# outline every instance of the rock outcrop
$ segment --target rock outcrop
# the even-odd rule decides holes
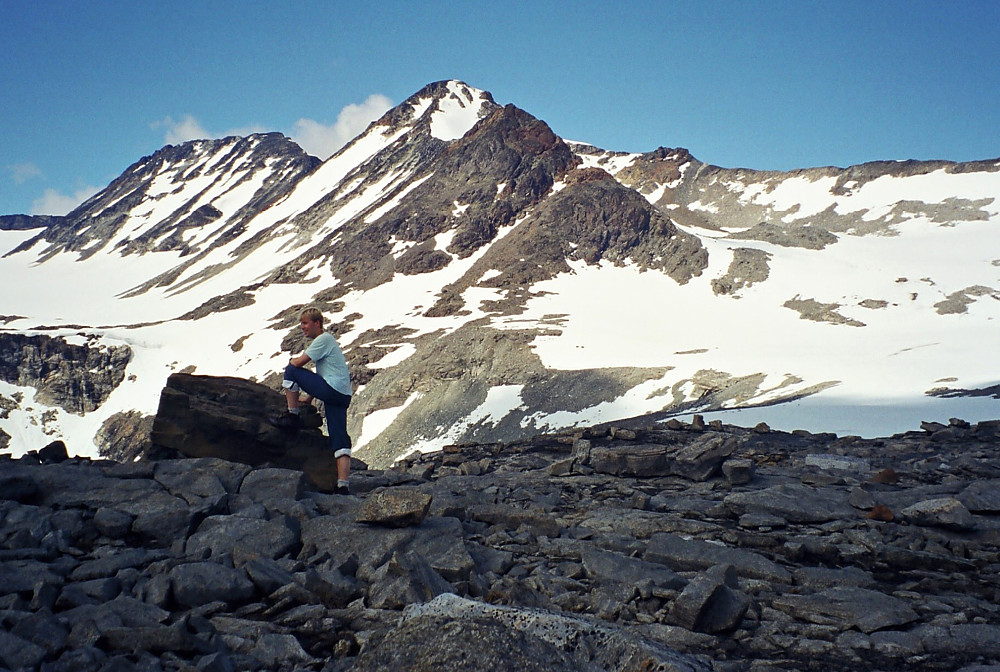
[[[957,421],[887,438],[870,440],[674,421],[667,427],[596,428],[509,444],[465,445],[413,457],[384,470],[358,468],[352,476],[353,497],[325,494],[298,470],[207,457],[114,463],[67,459],[64,445],[0,465],[0,667],[21,670],[441,670],[641,670],[734,672],[738,670],[991,669],[1000,664],[1000,456],[1000,421],[970,425]],[[250,428],[238,441],[212,443],[198,428],[255,396],[234,381],[211,397],[195,376],[175,378],[160,408],[175,421],[158,420],[154,434],[207,450],[266,454]],[[190,403],[186,434],[174,434],[182,403]]]
[[[303,406],[304,430],[291,433],[268,424],[268,417],[285,412],[285,397],[269,387],[239,378],[203,376],[177,373],[170,376],[162,392],[158,409],[152,425],[148,456],[214,457],[255,466],[270,465],[303,470],[314,486],[331,492],[336,484],[336,462],[329,448],[329,440],[318,430],[323,421],[315,407]]]
[[[92,338],[81,344],[69,343],[64,339],[41,335],[27,335],[12,333],[0,333],[0,380],[17,385],[36,388],[36,400],[47,405],[60,407],[72,413],[82,414],[98,409],[124,378],[126,368],[131,358],[131,350],[126,346],[108,346]]]

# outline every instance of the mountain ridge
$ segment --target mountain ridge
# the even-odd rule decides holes
[[[629,155],[562,139],[543,121],[466,84],[451,80],[431,83],[391,110],[330,158],[321,162],[278,133],[199,141],[164,148],[141,160],[66,217],[29,230],[22,219],[0,228],[0,269],[42,288],[34,302],[7,288],[0,333],[38,334],[131,348],[130,375],[99,409],[80,418],[30,405],[31,388],[0,382],[0,396],[22,395],[0,421],[11,449],[24,452],[50,436],[93,436],[118,413],[151,414],[166,375],[184,369],[272,382],[286,352],[302,345],[293,328],[301,305],[323,308],[345,349],[358,388],[349,422],[360,451],[378,463],[449,441],[508,441],[541,431],[638,416],[847,399],[852,409],[906,401],[936,412],[986,419],[999,415],[989,396],[947,397],[948,390],[988,390],[1000,377],[985,344],[1000,301],[1000,250],[989,234],[1000,218],[1000,162],[886,162],[781,172],[711,167],[680,147]]]

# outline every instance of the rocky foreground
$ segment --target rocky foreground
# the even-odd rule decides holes
[[[358,470],[352,477],[353,497],[325,494],[297,470],[204,457],[115,463],[68,459],[56,447],[18,460],[0,459],[0,666],[10,670],[83,671],[150,670],[424,670],[723,671],[746,670],[1000,670],[1000,422],[927,424],[920,431],[874,440],[702,424],[671,423],[656,429],[595,429],[501,446],[461,446],[414,458],[387,470]]]

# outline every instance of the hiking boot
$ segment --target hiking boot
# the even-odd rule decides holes
[[[269,417],[268,422],[272,425],[281,429],[296,431],[300,428],[300,419],[298,415],[288,412],[282,413],[284,414]]]
[[[338,485],[335,489],[334,494],[341,495],[350,496],[351,494],[350,490],[348,486],[342,486]]]

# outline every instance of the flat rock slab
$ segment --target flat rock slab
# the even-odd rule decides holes
[[[592,446],[589,451],[589,464],[596,472],[618,476],[654,477],[661,476],[679,476],[695,481],[704,481],[719,472],[722,464],[738,448],[738,442],[731,437],[708,432],[696,441],[675,446],[660,444],[619,444],[612,446]]]
[[[398,627],[388,639],[373,650],[392,645],[388,640],[394,640],[409,629],[426,622],[440,624],[449,622],[462,624],[454,630],[461,631],[478,623],[492,623],[502,628],[505,655],[498,658],[490,652],[496,662],[482,669],[511,670],[600,670],[633,669],[622,665],[624,661],[642,661],[640,669],[658,670],[662,672],[709,672],[712,666],[700,660],[677,652],[625,629],[595,620],[537,609],[486,604],[451,594],[444,594],[426,603],[410,605],[404,611]],[[354,669],[366,670],[385,669],[424,670],[428,667],[411,665],[398,668],[376,667],[367,663],[362,655]],[[531,660],[551,660],[550,653],[562,652],[559,666],[543,667],[530,664]],[[463,671],[476,668],[460,660],[460,666],[443,666],[433,668],[440,672]],[[525,667],[505,666],[504,660],[509,654],[529,663]],[[424,645],[429,650],[454,647],[449,639],[442,639],[439,647]],[[423,629],[427,636],[433,636],[435,627]],[[487,648],[478,643],[474,648]],[[487,662],[478,655],[479,662]]]
[[[683,538],[674,534],[658,533],[651,537],[644,553],[644,560],[663,564],[677,571],[704,570],[716,565],[731,565],[738,576],[782,583],[792,583],[792,575],[785,569],[776,563],[755,552],[700,540]]]
[[[835,587],[810,595],[785,595],[774,600],[773,606],[801,620],[821,624],[835,624],[844,627],[853,627],[867,634],[884,629],[898,627],[919,619],[917,613],[903,600],[878,591],[855,587]]]
[[[740,516],[749,513],[764,513],[773,515],[794,523],[814,523],[835,520],[847,520],[856,518],[859,514],[849,505],[848,494],[829,489],[815,488],[795,483],[772,486],[766,489],[734,493],[725,497],[724,503],[735,515]]]

